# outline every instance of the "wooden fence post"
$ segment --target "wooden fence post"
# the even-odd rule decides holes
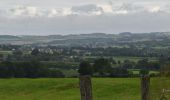
[[[141,99],[144,100],[149,100],[149,89],[150,83],[150,79],[149,75],[142,75],[141,80]]]
[[[92,100],[92,88],[91,77],[88,75],[83,75],[79,77],[79,84],[80,88],[81,100]]]

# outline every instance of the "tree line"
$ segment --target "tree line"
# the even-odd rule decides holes
[[[154,61],[150,61],[147,59],[142,59],[137,62],[129,61],[131,60],[126,60],[122,62],[115,62],[114,60],[103,58],[99,58],[92,62],[84,61],[80,62],[79,68],[78,65],[69,65],[64,63],[55,63],[55,64],[40,62],[36,61],[18,62],[14,62],[6,61],[0,62],[0,78],[32,78],[51,77],[65,77],[65,76],[61,70],[62,69],[72,69],[76,71],[78,67],[78,73],[79,71],[80,75],[87,75],[85,74],[91,75],[95,77],[129,77],[134,76],[131,70],[128,69],[139,69],[141,70],[140,73],[147,73],[151,70],[160,71],[161,69],[161,73],[164,74],[169,75],[170,72],[167,70],[170,64],[164,63],[166,62]],[[116,64],[116,65],[113,64],[117,63]]]
[[[117,66],[112,66],[113,62],[114,61],[104,58],[99,58],[94,61],[94,63],[90,63],[87,61],[83,61],[80,63],[79,70],[78,70],[81,75],[87,75],[85,74],[99,77],[109,77],[107,76],[114,77],[127,77],[134,76],[132,72],[128,70],[131,69],[140,69],[140,74],[149,74],[149,71],[152,70],[159,71],[161,67],[161,65],[159,61],[155,62],[151,62],[147,60],[149,59],[143,59],[138,61],[137,63],[129,61],[130,60],[126,60],[122,63],[118,63],[120,64]]]
[[[46,67],[41,63],[37,61],[20,62],[14,62],[4,61],[0,63],[0,78],[33,78],[48,77],[64,77],[64,75],[61,71],[54,69],[50,69],[47,67]]]

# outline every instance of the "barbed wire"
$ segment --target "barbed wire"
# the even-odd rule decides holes
[[[170,92],[170,90],[164,89],[162,89],[162,93],[160,99],[161,100],[169,100],[168,94],[167,96],[166,93],[169,92]]]

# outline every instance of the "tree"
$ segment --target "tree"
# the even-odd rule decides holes
[[[121,62],[120,59],[119,61],[118,59],[117,64],[119,64],[120,66]]]
[[[129,73],[127,69],[121,68],[117,67],[119,68],[113,68],[111,73],[110,74],[111,77],[128,77],[129,75]]]
[[[132,69],[134,67],[135,63],[131,61],[127,60],[124,60],[122,67],[126,69]]]
[[[108,59],[101,58],[96,60],[95,61],[93,67],[95,72],[97,72],[101,75],[103,75],[101,76],[105,75],[105,73],[109,73],[112,69],[111,63],[110,63]]]
[[[143,69],[148,69],[148,59],[141,59],[143,60],[139,60],[136,66],[136,68]]]
[[[5,61],[1,63],[0,66],[0,77],[3,78],[7,78],[14,77],[14,73],[15,67],[12,62],[6,61]]]
[[[40,49],[36,48],[32,50],[31,55],[37,56],[39,54],[39,50]]]
[[[45,70],[48,70],[43,68],[45,67],[42,65],[43,64],[37,61],[30,61],[32,62],[27,62],[23,63],[24,70],[26,74],[26,77],[33,78],[41,77],[42,72]]]
[[[161,65],[161,69],[160,72],[161,76],[170,77],[170,63],[167,63],[162,66]]]
[[[109,61],[113,64],[117,64],[116,60],[111,57],[110,56]]]
[[[19,56],[23,55],[23,52],[20,50],[17,50],[13,51],[13,53],[15,56]]]
[[[149,61],[148,66],[149,68],[147,69],[154,70],[160,70],[160,62],[154,61],[150,62]]]
[[[17,63],[16,68],[14,72],[14,76],[17,78],[22,78],[26,77],[26,71],[25,71],[23,66],[19,66],[22,64],[18,64]]]
[[[77,71],[81,74],[79,75],[92,75],[93,74],[93,70],[92,67],[89,62],[85,61],[82,61],[79,66],[79,70]]]
[[[149,75],[149,70],[143,69],[140,70],[140,75]]]

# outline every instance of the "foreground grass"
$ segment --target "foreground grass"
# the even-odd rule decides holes
[[[150,93],[150,99],[153,100],[161,100],[158,98],[160,98],[162,94],[162,90],[165,89],[169,91],[169,92],[165,92],[165,96],[167,99],[165,100],[170,100],[170,82],[170,78],[154,78],[154,80],[153,78],[151,82]]]
[[[40,79],[0,79],[0,100],[80,100],[79,86],[78,84],[79,80],[76,78],[61,78],[53,79],[44,78]],[[137,78],[95,78],[92,80],[93,84],[93,92],[94,100],[140,100],[140,80]],[[161,87],[157,90],[153,90],[156,89],[154,88],[153,87],[158,87],[158,83],[157,83],[157,79],[153,79],[152,81],[157,84],[151,84],[153,89],[152,92],[154,93],[156,92],[158,96],[156,97],[159,97],[159,91]],[[166,84],[167,86],[170,84]],[[151,94],[154,95],[156,94]]]

